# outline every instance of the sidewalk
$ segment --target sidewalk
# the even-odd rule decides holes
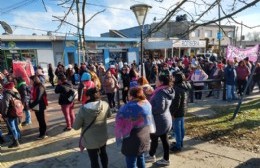
[[[8,149],[6,144],[2,148],[0,158],[0,168],[61,168],[90,168],[90,163],[87,152],[79,153],[78,142],[80,131],[63,132],[62,130],[65,126],[65,122],[59,106],[57,103],[57,95],[54,94],[52,89],[48,89],[48,98],[50,98],[50,104],[47,111],[48,125],[48,138],[43,140],[38,141],[34,140],[38,133],[37,121],[33,118],[33,125],[25,128],[23,139],[24,142],[18,150],[12,149]],[[185,139],[184,149],[181,153],[175,154],[170,154],[170,159],[171,163],[170,168],[176,167],[177,168],[230,168],[236,167],[239,168],[255,168],[260,167],[260,154],[253,153],[223,146],[200,141],[188,138]],[[114,135],[114,119],[112,116],[108,121],[109,139],[107,143],[107,151],[109,159],[109,168],[125,168],[124,156],[120,153],[120,148],[116,146]],[[160,143],[156,155],[158,159],[162,158],[162,147]],[[202,108],[205,103],[196,102],[192,105],[191,110],[197,107]],[[146,167],[158,167],[150,163]],[[78,108],[80,103],[75,106]]]

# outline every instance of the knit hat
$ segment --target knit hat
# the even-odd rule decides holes
[[[85,72],[82,74],[81,81],[87,81],[91,80],[91,75],[89,73]]]

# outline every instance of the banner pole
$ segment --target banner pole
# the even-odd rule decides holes
[[[257,66],[256,66],[259,61],[260,61],[259,49],[258,47],[257,58],[257,62],[256,60],[255,65],[253,69],[251,74],[250,75],[249,79],[243,92],[243,94],[240,99],[238,104],[233,114],[233,117],[230,119],[233,120],[235,119],[237,115],[240,110],[242,102],[243,102],[244,96],[245,95],[250,83],[251,83],[253,76],[253,75],[255,72]]]

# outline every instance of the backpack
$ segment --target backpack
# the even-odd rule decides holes
[[[24,107],[21,101],[22,100],[20,100],[16,98],[12,95],[11,104],[10,116],[15,118],[17,117],[22,118],[23,114],[23,111]]]

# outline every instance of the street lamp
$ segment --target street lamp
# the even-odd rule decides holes
[[[144,24],[147,14],[148,10],[153,7],[146,4],[137,4],[130,7],[130,8],[134,13],[136,17],[138,23],[141,29],[141,76],[143,76],[143,28]]]

